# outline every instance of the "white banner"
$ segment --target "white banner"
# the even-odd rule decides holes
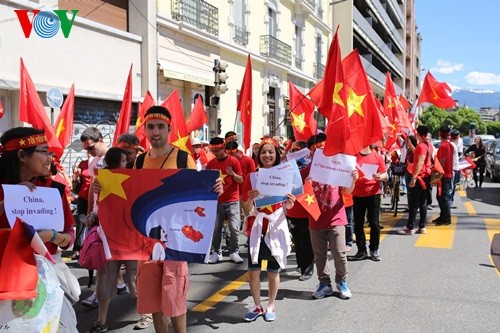
[[[334,186],[341,186],[349,188],[352,184],[352,171],[355,170],[356,162],[356,157],[351,155],[339,154],[332,156],[325,156],[322,149],[317,148],[315,152],[311,166],[310,175],[311,179],[320,183],[327,184]]]

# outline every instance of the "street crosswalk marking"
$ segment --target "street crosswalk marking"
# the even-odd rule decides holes
[[[500,219],[485,218],[484,221],[485,221],[485,225],[487,232],[489,243],[491,244],[493,238],[496,233],[500,233]],[[488,255],[490,261],[494,266],[493,261],[491,255]],[[497,269],[495,269],[498,276],[500,277],[500,271]]]
[[[446,225],[440,226],[430,225],[426,226],[427,234],[420,234],[415,244],[416,247],[438,248],[443,249],[452,249],[454,241],[455,234],[458,218],[457,216],[452,216],[450,225]],[[436,214],[432,219],[438,218]]]

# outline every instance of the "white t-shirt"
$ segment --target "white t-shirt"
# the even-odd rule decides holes
[[[454,171],[458,171],[459,169],[459,162],[458,149],[456,144],[452,142],[451,143],[451,144],[453,148],[453,169]]]
[[[463,146],[463,139],[460,137],[459,136],[456,144],[456,145],[459,154],[463,154],[464,147]]]

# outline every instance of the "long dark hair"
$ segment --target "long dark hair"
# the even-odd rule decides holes
[[[2,152],[0,159],[0,182],[3,184],[16,184],[20,182],[20,175],[21,163],[18,154],[19,149],[14,151]],[[39,129],[28,127],[18,127],[7,130],[0,139],[0,143],[4,146],[10,140],[44,133],[44,131]],[[31,156],[35,151],[36,147],[29,147],[22,149],[27,156]]]
[[[260,145],[258,153],[258,162],[260,167],[263,167],[263,164],[260,157],[261,156],[261,152],[264,146],[267,144],[271,145],[274,148],[276,157],[275,162],[273,165],[274,166],[279,165],[281,162],[281,158],[279,148],[271,143],[267,142],[267,143]]]

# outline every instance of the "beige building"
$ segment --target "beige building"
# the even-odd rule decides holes
[[[340,24],[340,42],[343,57],[355,47],[359,49],[370,80],[378,97],[383,98],[386,70],[390,71],[399,92],[406,91],[413,95],[410,86],[419,84],[405,78],[419,63],[415,55],[420,48],[409,48],[406,30],[416,31],[413,16],[408,16],[408,7],[414,1],[390,0],[267,0],[263,1],[237,0],[116,0],[112,1],[92,0],[15,0],[0,3],[0,97],[7,113],[0,121],[0,132],[18,125],[19,77],[19,57],[23,58],[44,103],[47,90],[54,86],[66,94],[73,82],[76,87],[74,142],[66,154],[70,165],[80,157],[79,133],[87,126],[98,125],[108,139],[112,138],[129,68],[133,63],[133,98],[138,103],[148,90],[160,102],[167,98],[174,89],[178,89],[186,117],[193,108],[195,96],[203,97],[210,122],[192,135],[206,140],[234,129],[241,137],[242,131],[236,107],[248,53],[252,58],[253,92],[252,142],[258,142],[264,134],[290,136],[292,132],[287,117],[288,81],[293,82],[304,94],[323,76],[328,50],[336,25]],[[32,29],[30,37],[26,39],[15,9],[31,11],[37,9],[48,15],[55,9],[79,9],[68,39],[59,30],[52,38],[42,38],[36,29]],[[215,84],[214,61],[227,61],[227,91],[223,94]],[[60,110],[54,109],[54,119]],[[418,35],[415,44],[419,45]]]

